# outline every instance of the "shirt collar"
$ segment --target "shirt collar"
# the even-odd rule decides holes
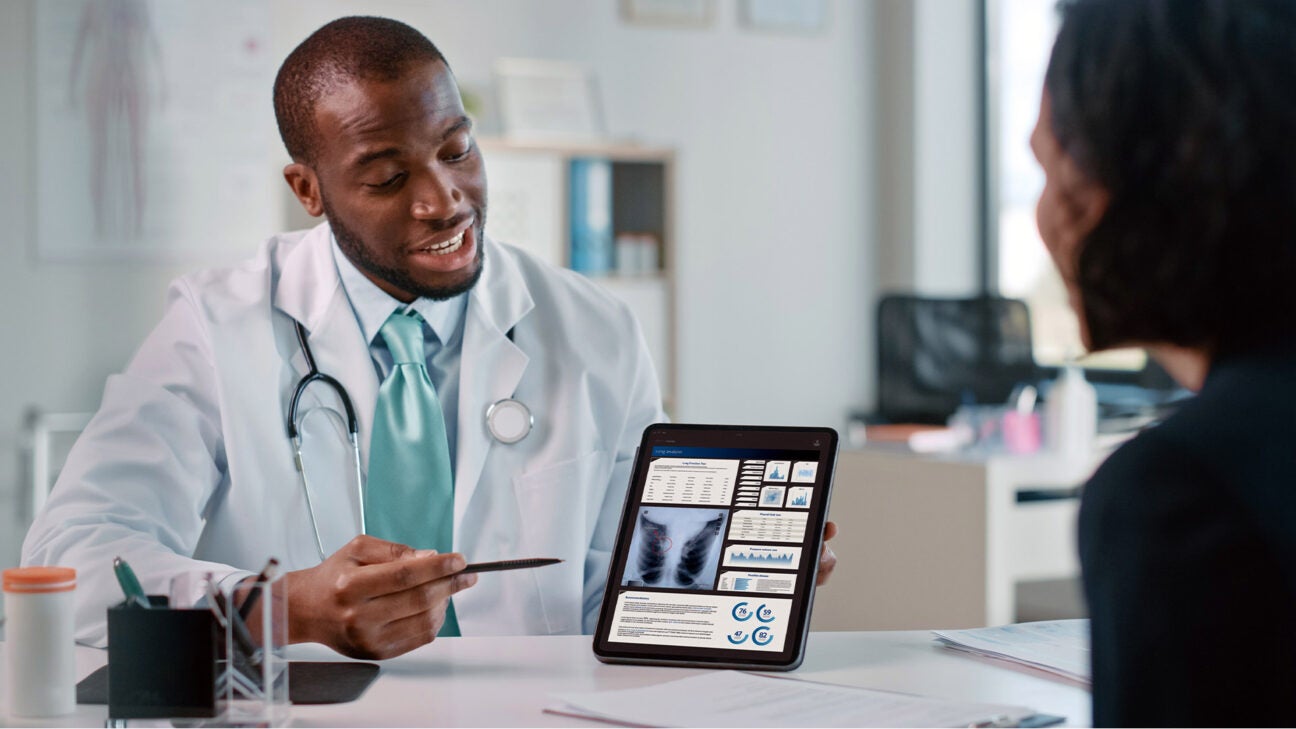
[[[405,305],[384,291],[358,270],[346,255],[341,252],[335,237],[331,235],[333,257],[342,283],[367,342],[372,344],[378,336],[382,326],[394,311],[403,309]],[[420,297],[412,303],[413,309],[421,315],[443,347],[459,333],[464,318],[468,298],[466,292],[446,300],[438,301]]]

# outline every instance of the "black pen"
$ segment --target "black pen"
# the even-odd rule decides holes
[[[209,603],[209,608],[215,617],[220,628],[233,636],[236,653],[249,661],[253,667],[259,668],[262,660],[262,652],[257,647],[245,623],[239,616],[238,612],[229,608],[223,595],[218,592],[208,572],[206,593]],[[234,660],[234,656],[230,656],[230,660]]]
[[[538,567],[561,563],[563,559],[549,558],[533,558],[468,564],[459,574],[486,572],[529,568]]]
[[[276,558],[271,557],[261,572],[257,576],[247,597],[238,611],[239,616],[244,622],[249,618],[259,598],[263,584],[273,580],[277,575],[279,562]]]

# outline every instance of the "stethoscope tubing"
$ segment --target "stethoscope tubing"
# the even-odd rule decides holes
[[[307,363],[308,373],[297,384],[290,400],[287,421],[287,431],[293,447],[294,463],[300,476],[317,548],[321,561],[327,558],[317,520],[302,454],[302,441],[298,424],[298,410],[301,398],[308,386],[316,381],[334,390],[341,402],[346,414],[348,440],[351,446],[356,482],[356,494],[361,534],[367,533],[367,523],[365,514],[358,434],[358,422],[353,404],[344,386],[336,379],[319,371],[302,324],[294,320],[297,339]]]
[[[363,481],[360,462],[358,421],[353,403],[345,387],[335,378],[321,372],[318,368],[304,328],[300,321],[293,321],[298,344],[307,364],[307,374],[298,381],[289,402],[287,418],[287,433],[293,448],[294,464],[300,476],[316,544],[322,562],[327,557],[318,525],[304,462],[298,412],[301,399],[309,385],[318,382],[332,389],[342,403],[346,416],[347,437],[351,447],[356,478],[356,492],[361,534],[368,533],[364,505]],[[486,414],[487,427],[493,438],[502,443],[511,445],[524,439],[532,429],[534,420],[528,406],[513,398],[506,398],[493,404]],[[521,411],[525,428],[519,434],[502,436],[492,416],[504,410],[503,404]],[[506,336],[512,341],[514,332],[510,329]]]
[[[358,437],[358,422],[353,404],[344,386],[337,380],[319,370],[308,342],[304,327],[299,321],[294,321],[296,336],[308,368],[307,374],[298,381],[290,401],[287,422],[288,437],[299,442],[300,438],[297,423],[297,412],[301,398],[308,386],[318,380],[334,390],[341,400],[346,413],[348,433],[354,442]]]

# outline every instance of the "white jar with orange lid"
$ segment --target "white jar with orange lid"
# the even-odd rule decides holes
[[[76,705],[76,674],[74,628],[74,594],[76,575],[75,569],[63,567],[27,567],[4,570],[2,579],[5,603],[6,695],[10,715],[21,717],[47,717],[74,713]]]

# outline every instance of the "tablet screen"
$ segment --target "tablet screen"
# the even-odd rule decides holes
[[[654,425],[645,432],[635,465],[611,567],[595,641],[595,652],[602,659],[786,668],[798,666],[804,646],[837,446],[836,431],[823,428],[777,428],[738,426]]]

